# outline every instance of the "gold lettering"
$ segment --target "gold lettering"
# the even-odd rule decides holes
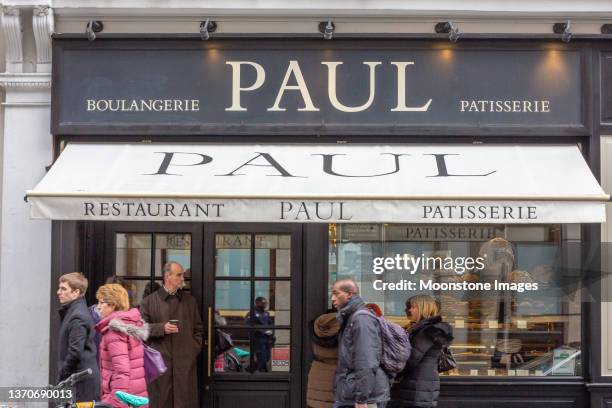
[[[328,96],[331,104],[338,110],[344,112],[349,112],[351,113],[364,111],[370,107],[374,99],[375,93],[375,72],[376,66],[381,65],[383,62],[369,62],[367,61],[362,64],[369,66],[370,79],[369,92],[369,98],[363,105],[354,107],[349,107],[342,104],[337,97],[337,88],[336,73],[338,65],[344,64],[341,62],[320,62],[328,67]]]
[[[276,98],[274,105],[266,110],[271,111],[286,111],[286,108],[281,108],[279,105],[286,90],[296,90],[300,91],[304,103],[304,107],[297,110],[300,111],[319,111],[319,109],[314,106],[303,76],[299,64],[296,60],[291,60],[289,64],[283,81]],[[297,85],[287,85],[292,74],[295,78]]]
[[[392,111],[407,112],[424,112],[428,110],[432,100],[431,98],[423,105],[419,107],[410,107],[406,106],[406,67],[409,65],[414,65],[414,62],[410,61],[403,62],[390,62],[397,67],[397,78],[398,82],[397,87],[397,92],[398,102],[396,107],[390,110]]]
[[[224,109],[227,111],[247,111],[247,109],[242,107],[240,99],[241,97],[241,92],[247,92],[255,90],[261,87],[265,80],[265,70],[260,64],[250,61],[226,61],[226,64],[232,66],[232,103],[231,107]],[[254,83],[246,87],[241,87],[241,65],[249,65],[256,69],[256,78]]]
[[[460,100],[459,111],[462,112],[498,112],[508,113],[512,112],[521,113],[539,113],[550,112],[550,100]]]

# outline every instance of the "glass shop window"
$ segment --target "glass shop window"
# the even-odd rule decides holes
[[[115,274],[124,280],[130,299],[131,306],[138,306],[143,298],[156,291],[163,284],[163,265],[172,261],[180,263],[185,270],[185,289],[189,290],[191,283],[191,235],[179,233],[174,234],[162,233],[117,233],[115,237],[116,242],[115,249]]]
[[[569,245],[570,238],[579,238],[577,225],[532,225],[528,226],[486,225],[333,224],[329,224],[329,288],[339,278],[353,278],[359,283],[362,298],[379,306],[386,318],[409,329],[413,322],[406,316],[406,301],[412,296],[425,293],[436,300],[443,320],[452,326],[454,338],[451,348],[459,367],[445,375],[458,376],[581,376],[581,272],[579,245]]]

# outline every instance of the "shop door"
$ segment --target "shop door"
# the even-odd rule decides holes
[[[206,224],[204,228],[204,268],[203,297],[206,332],[205,351],[201,370],[203,406],[219,408],[278,408],[301,407],[301,387],[302,307],[301,275],[302,225],[232,224]]]

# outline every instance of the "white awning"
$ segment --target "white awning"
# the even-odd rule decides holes
[[[605,204],[609,199],[592,174],[576,145],[445,145],[299,144],[181,144],[69,143],[43,180],[27,194],[33,218],[64,220],[189,221],[247,222],[462,223],[524,224],[529,223],[599,223],[605,221]]]

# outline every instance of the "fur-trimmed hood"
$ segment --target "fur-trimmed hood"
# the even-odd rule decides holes
[[[108,330],[112,330],[135,338],[144,341],[148,339],[149,335],[149,325],[143,321],[138,309],[134,308],[127,311],[118,311],[112,313],[96,325],[96,330],[103,334]]]

